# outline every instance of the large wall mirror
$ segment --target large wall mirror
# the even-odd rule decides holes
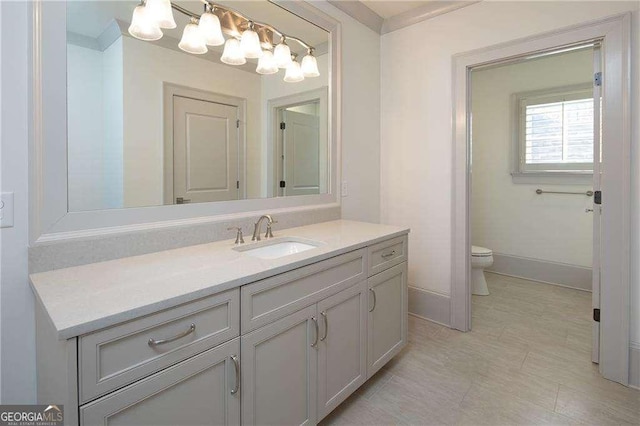
[[[329,159],[328,138],[329,32],[268,1],[233,1],[221,2],[148,0],[142,5],[137,1],[89,1],[69,1],[66,6],[67,26],[68,207],[70,212],[318,194],[327,193]]]
[[[33,191],[32,243],[90,234],[96,229],[186,220],[272,209],[339,204],[338,183],[339,123],[339,23],[307,2],[279,0],[243,1],[171,0],[78,0],[62,2],[35,0],[33,4],[33,137],[32,178]]]

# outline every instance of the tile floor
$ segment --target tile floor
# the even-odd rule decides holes
[[[473,332],[463,333],[409,316],[409,344],[404,350],[323,421],[322,425],[360,424],[365,425],[413,424],[426,425],[455,424],[482,425],[532,425],[543,424],[640,425],[640,392],[603,379],[590,359],[591,335],[591,294],[584,292],[487,273],[491,296],[473,296]]]

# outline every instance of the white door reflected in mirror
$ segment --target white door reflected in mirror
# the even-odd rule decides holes
[[[241,199],[238,160],[238,132],[239,114],[237,106],[210,102],[198,99],[192,99],[175,96],[173,103],[173,125],[174,133],[173,142],[174,158],[172,170],[173,176],[173,197],[177,205],[179,199],[190,202],[204,202],[234,200]]]
[[[282,118],[281,127],[282,132],[279,139],[281,146],[282,155],[279,163],[282,180],[280,196],[320,194],[320,178],[319,171],[322,164],[320,160],[320,146],[319,117],[318,113],[319,101],[314,101],[310,103],[281,109],[279,113]]]

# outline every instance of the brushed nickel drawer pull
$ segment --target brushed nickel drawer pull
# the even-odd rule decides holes
[[[384,258],[387,258],[395,255],[397,251],[393,250],[389,253],[384,254],[380,255]]]
[[[315,339],[313,343],[312,342],[311,347],[317,347],[319,335],[319,329],[318,322],[316,317],[312,317],[311,320],[313,321],[315,329]]]
[[[375,308],[377,303],[376,294],[374,290],[373,289],[369,289],[373,296],[373,305],[369,312],[372,312]]]
[[[235,373],[235,384],[234,388],[230,391],[231,395],[235,395],[239,390],[240,384],[240,368],[238,358],[236,355],[233,355],[230,357],[234,365]]]
[[[189,329],[173,337],[166,339],[154,340],[156,339],[150,338],[147,345],[151,346],[156,346],[172,342],[179,339],[184,337],[194,332],[196,328],[196,324],[192,323],[189,328]]]
[[[324,334],[320,339],[320,341],[324,341],[327,337],[328,331],[328,326],[327,313],[325,312],[321,312],[321,315],[323,319],[325,331],[324,330]]]

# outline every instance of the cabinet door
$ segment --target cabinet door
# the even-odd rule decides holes
[[[408,321],[407,312],[407,262],[398,265],[369,278],[368,283],[369,312],[368,317],[368,363],[367,374],[369,378],[376,372],[403,348],[407,341],[407,325]]]
[[[317,352],[318,330],[315,304],[241,337],[242,364],[242,423],[246,425],[311,425],[316,423]]]
[[[367,282],[363,281],[358,284],[318,303],[320,336],[318,346],[318,416],[319,420],[328,414],[360,386],[366,379],[367,366],[366,362],[367,314]]]
[[[133,384],[99,399],[80,408],[81,425],[155,425],[194,425],[236,425],[240,423],[240,397],[237,388],[239,376],[234,359],[239,361],[240,339],[237,338],[222,345],[202,353]]]

